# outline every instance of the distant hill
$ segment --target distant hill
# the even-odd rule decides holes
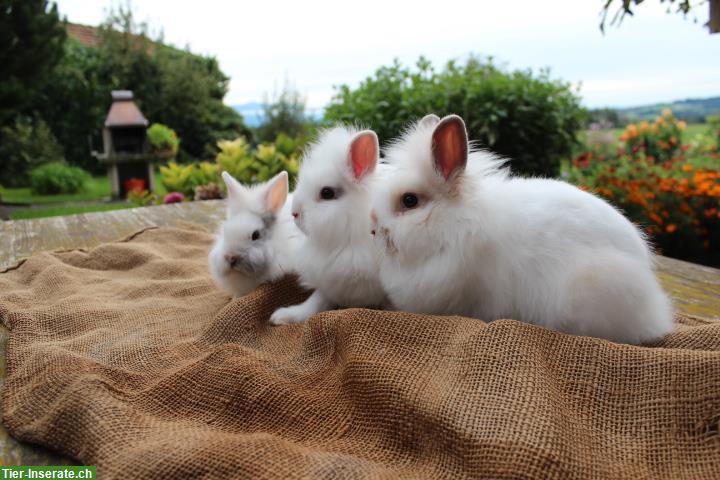
[[[245,125],[252,128],[258,127],[262,123],[263,115],[263,104],[256,102],[243,103],[245,104],[232,105],[230,106],[243,116]]]
[[[248,102],[248,103],[232,105],[230,106],[243,116],[245,125],[252,128],[258,127],[263,121],[264,113],[263,108],[263,104],[258,102]],[[319,121],[323,118],[324,109],[314,109],[308,108],[306,111],[306,119],[314,121]]]
[[[660,115],[663,109],[670,108],[673,112],[675,116],[689,123],[704,123],[709,115],[720,115],[720,97],[713,97],[702,99],[691,99],[679,100],[667,103],[663,103],[627,108],[616,109],[622,119],[623,116],[628,122],[634,122],[640,120],[651,120]]]

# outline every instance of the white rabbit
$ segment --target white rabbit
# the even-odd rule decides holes
[[[286,172],[280,173],[267,182],[250,187],[243,186],[228,173],[223,171],[222,177],[227,187],[227,218],[221,226],[209,256],[209,270],[219,286],[236,297],[240,297],[249,293],[262,283],[280,278],[285,274],[295,270],[294,263],[295,253],[299,241],[302,235],[294,224],[291,214],[288,198],[288,176]]]
[[[307,151],[300,169],[297,187],[294,193],[292,214],[298,227],[306,234],[297,257],[297,265],[301,283],[315,291],[304,303],[275,311],[269,321],[275,325],[302,322],[317,312],[337,307],[366,307],[383,305],[385,298],[378,276],[377,252],[370,234],[370,204],[369,191],[379,157],[379,146],[376,134],[368,130],[360,131],[350,127],[339,126],[322,132],[317,142]]]
[[[568,333],[598,337],[620,342],[641,343],[657,340],[672,330],[672,307],[654,275],[652,253],[640,231],[613,207],[591,194],[560,181],[510,177],[501,160],[487,152],[470,150],[463,119],[453,115],[440,119],[427,116],[388,149],[385,157],[398,171],[375,184],[372,230],[383,253],[379,276],[391,303],[401,310],[434,314],[458,314],[488,320],[512,318]]]

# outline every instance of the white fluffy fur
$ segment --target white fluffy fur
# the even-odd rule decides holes
[[[209,269],[217,284],[237,298],[249,293],[262,283],[280,278],[287,273],[295,271],[295,260],[297,247],[302,235],[294,224],[291,214],[291,195],[279,210],[275,211],[269,206],[267,197],[270,186],[276,181],[284,181],[287,185],[287,174],[283,172],[268,182],[250,187],[243,186],[229,175],[224,172],[223,177],[228,187],[228,195],[227,218],[220,227],[216,240],[209,254]],[[235,256],[240,260],[232,267],[225,256]],[[252,233],[257,230],[262,234],[259,239],[252,241]]]
[[[302,322],[317,312],[337,307],[366,307],[383,305],[385,298],[378,276],[377,253],[370,234],[370,199],[369,186],[378,172],[369,174],[359,180],[355,179],[348,161],[351,143],[361,132],[353,127],[340,126],[323,131],[317,141],[307,151],[300,169],[298,182],[293,201],[293,212],[297,213],[296,224],[305,234],[296,260],[301,282],[307,288],[314,289],[314,293],[302,304],[279,309],[270,318],[272,324],[282,324]],[[324,200],[319,197],[322,187],[331,187],[342,193],[336,200]],[[377,165],[376,170],[388,167]]]
[[[437,122],[421,121],[386,151],[385,159],[397,169],[398,174],[380,180],[375,187],[374,211],[378,218],[376,241],[383,252],[380,273],[382,285],[396,308],[413,312],[464,315],[487,320],[512,318],[573,334],[593,336],[626,343],[643,343],[659,339],[672,329],[672,307],[654,275],[652,254],[642,234],[619,212],[603,200],[558,180],[511,178],[499,159],[484,151],[470,151],[466,169],[448,181],[435,171],[431,144]],[[402,195],[409,191],[420,197],[419,207],[409,210],[398,208]]]

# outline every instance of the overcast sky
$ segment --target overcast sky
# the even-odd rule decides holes
[[[184,2],[168,0],[135,0],[132,5],[137,20],[147,21],[153,30],[163,30],[165,41],[179,47],[188,46],[193,52],[217,56],[222,70],[232,78],[226,103],[235,104],[263,100],[263,94],[281,86],[286,77],[307,97],[309,107],[323,107],[333,95],[333,86],[345,83],[356,85],[378,67],[398,58],[404,63],[413,63],[422,54],[438,65],[452,58],[465,59],[470,52],[493,56],[511,68],[550,67],[554,76],[581,85],[580,92],[586,106],[628,106],[686,98],[720,95],[720,34],[710,35],[700,24],[707,20],[707,4],[697,11],[699,25],[678,15],[667,15],[658,0],[649,0],[639,7],[635,18],[627,17],[620,28],[609,27],[603,37],[598,28],[600,7],[606,0],[464,0],[407,1],[373,0],[346,2],[335,0],[276,1],[266,0],[236,2],[215,0]],[[112,1],[58,0],[59,10],[70,22],[94,25],[101,23]]]

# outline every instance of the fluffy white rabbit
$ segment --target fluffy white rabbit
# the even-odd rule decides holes
[[[296,260],[301,283],[315,292],[303,303],[275,311],[269,321],[275,325],[302,322],[318,312],[337,307],[366,307],[383,305],[385,298],[378,276],[377,252],[370,234],[370,185],[374,178],[379,155],[378,139],[375,133],[368,130],[360,131],[350,127],[340,126],[323,131],[317,141],[307,151],[300,169],[297,187],[294,193],[292,213],[298,227],[305,235]]]
[[[568,333],[598,337],[620,342],[641,343],[657,340],[672,329],[672,307],[654,275],[652,253],[640,231],[612,206],[591,194],[557,180],[510,177],[501,160],[486,151],[471,151],[463,119],[453,115],[440,119],[434,115],[426,117],[389,148],[384,158],[398,170],[394,176],[381,179],[375,186],[371,228],[383,253],[380,269],[381,282],[392,304],[401,310],[437,314],[458,314],[488,320],[512,318]]]
[[[280,173],[267,182],[250,187],[243,186],[228,173],[223,171],[222,177],[227,187],[227,218],[221,226],[209,255],[209,270],[218,285],[236,297],[240,297],[249,293],[262,283],[280,278],[285,274],[295,270],[294,263],[295,253],[302,234],[294,224],[290,209],[288,190],[288,176],[285,171]]]

